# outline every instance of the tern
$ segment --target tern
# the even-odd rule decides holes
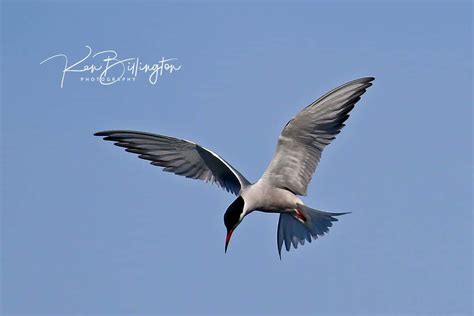
[[[333,213],[325,212],[307,207],[298,196],[306,196],[309,183],[320,160],[323,149],[331,142],[344,126],[350,112],[361,97],[372,84],[374,77],[367,77],[348,82],[327,93],[303,109],[285,125],[278,139],[277,146],[272,159],[262,176],[257,182],[251,183],[229,163],[214,152],[193,142],[168,136],[137,131],[119,130],[100,131],[94,134],[121,147],[143,159],[151,161],[152,165],[162,167],[164,171],[171,172],[185,177],[214,183],[237,196],[235,200],[227,209],[224,215],[224,221],[227,231],[225,246],[226,253],[233,232],[246,216],[255,211],[270,213],[280,213],[277,231],[277,246],[280,259],[283,242],[287,251],[291,250],[291,244],[296,249],[299,244],[304,245],[305,241],[310,242],[327,233],[333,222],[339,220],[335,217],[348,213]]]

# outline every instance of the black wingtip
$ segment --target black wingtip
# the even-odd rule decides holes
[[[348,83],[348,84],[353,83],[357,83],[355,82],[361,83],[365,83],[363,84],[367,85],[367,88],[371,86],[373,81],[375,80],[375,77],[361,77],[363,78],[356,79]]]
[[[103,137],[106,136],[110,136],[114,134],[120,133],[122,131],[118,130],[106,130],[104,131],[99,131],[95,133],[94,132],[94,136],[99,136]]]
[[[358,79],[362,81],[370,82],[375,80],[375,77],[369,76],[370,77],[365,77]]]

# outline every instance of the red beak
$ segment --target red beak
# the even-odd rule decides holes
[[[229,230],[227,233],[225,245],[225,253],[226,253],[228,246],[230,240],[233,232],[233,230]]]

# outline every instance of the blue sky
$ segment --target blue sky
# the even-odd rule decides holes
[[[212,314],[351,315],[414,314],[465,315],[472,313],[472,4],[468,2],[334,2],[293,4],[258,2],[106,2],[2,1],[1,114],[2,155],[1,278],[3,314],[81,315]],[[252,181],[257,180],[267,165],[282,127],[293,115],[322,94],[344,82],[363,76],[376,76],[374,84],[353,111],[345,129],[325,151],[304,203],[324,211],[348,211],[326,236],[278,258],[276,246],[277,215],[255,213],[247,217],[234,234],[228,253],[224,254],[225,229],[222,214],[235,197],[216,187],[170,175],[91,135],[104,129],[135,129],[191,139],[219,153]],[[135,81],[104,86],[80,80],[80,73],[68,73],[60,89],[62,65],[60,59],[39,65],[45,58],[62,52],[75,61],[87,54],[86,44],[95,52],[114,49],[122,58],[135,57],[153,64],[163,58],[177,58],[181,70],[162,76],[154,86],[141,73]]]

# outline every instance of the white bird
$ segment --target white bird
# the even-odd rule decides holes
[[[297,249],[298,244],[304,245],[305,240],[310,242],[328,231],[336,217],[348,213],[329,213],[307,207],[298,196],[305,196],[311,179],[325,146],[329,144],[341,130],[355,104],[372,84],[374,78],[368,77],[349,82],[329,92],[306,107],[285,125],[279,137],[276,150],[270,163],[263,175],[257,182],[252,184],[238,171],[216,153],[193,142],[162,135],[136,131],[116,130],[97,132],[95,136],[104,136],[104,140],[113,141],[118,146],[126,148],[127,152],[138,154],[140,158],[151,161],[152,165],[163,167],[163,170],[187,177],[214,183],[239,197],[230,205],[224,215],[224,221],[227,231],[225,246],[226,251],[233,232],[245,217],[254,211],[280,214],[277,232],[277,245],[280,258],[283,242],[288,252],[292,246]]]

